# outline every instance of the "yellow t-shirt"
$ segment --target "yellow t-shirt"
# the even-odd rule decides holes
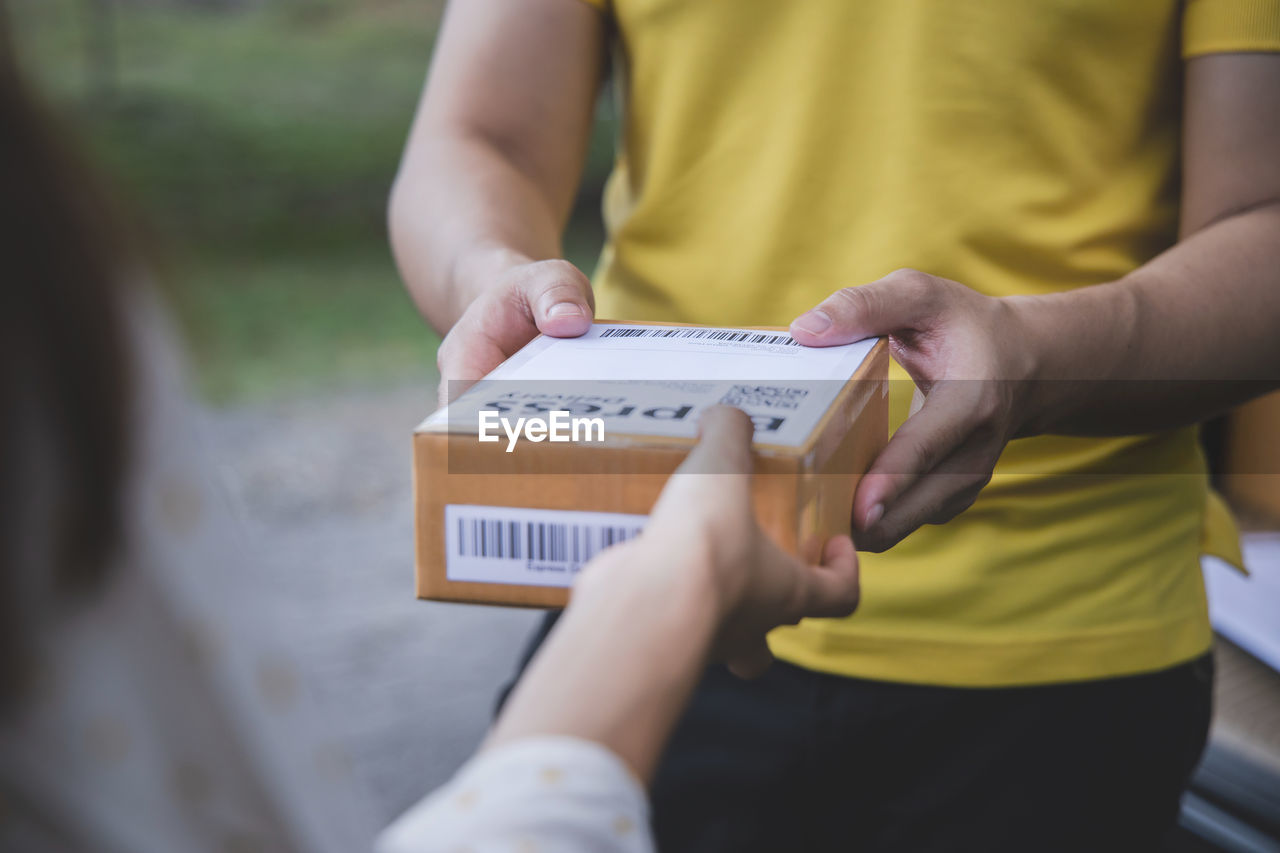
[[[1280,50],[1280,0],[991,0],[590,0],[612,18],[625,111],[622,149],[605,195],[609,239],[595,276],[600,317],[734,325],[784,324],[841,286],[872,281],[899,267],[912,267],[959,281],[992,296],[1053,292],[1118,279],[1176,241],[1182,56],[1230,50]],[[1194,428],[1123,439],[1040,437],[1012,442],[976,505],[947,525],[922,528],[885,555],[862,555],[862,607],[847,620],[810,620],[770,635],[779,657],[816,670],[878,679],[952,685],[1012,685],[1088,679],[1159,669],[1201,654],[1211,641],[1198,557],[1205,551],[1240,560],[1231,518],[1210,494]],[[905,417],[910,383],[896,382],[895,423]]]

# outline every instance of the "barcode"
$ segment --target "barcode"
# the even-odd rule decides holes
[[[659,338],[682,339],[704,339],[720,341],[789,346],[802,346],[787,334],[778,334],[728,329],[686,328],[627,328],[609,327],[601,332],[601,338]]]
[[[604,549],[633,538],[639,534],[641,526],[594,525],[529,521],[495,518],[460,518],[456,519],[455,554],[463,558],[491,558],[527,561],[582,564],[587,562]]]
[[[609,546],[633,539],[639,534],[647,520],[645,515],[594,511],[538,509],[506,506],[446,504],[444,516],[446,577],[451,581],[568,587],[585,564]]]
[[[763,385],[748,385],[736,384],[718,401],[722,404],[746,409],[759,408],[795,410],[803,403],[809,392],[807,388],[798,387]]]

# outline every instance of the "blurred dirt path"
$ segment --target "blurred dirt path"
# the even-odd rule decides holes
[[[387,820],[446,779],[476,745],[488,724],[496,690],[509,675],[537,616],[534,612],[415,601],[412,588],[413,557],[410,455],[410,431],[432,408],[435,388],[425,385],[207,412],[208,434],[226,484],[244,514],[263,569],[262,592],[276,615],[279,638],[290,646],[312,676],[333,723],[350,746],[354,769],[367,780],[380,814]]]

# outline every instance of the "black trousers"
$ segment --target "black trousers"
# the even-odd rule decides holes
[[[762,678],[746,683],[718,665],[709,669],[667,748],[652,789],[654,830],[662,853],[822,853],[826,851],[971,851],[1025,853],[1159,850],[1176,820],[1180,796],[1205,746],[1211,713],[1212,657],[1151,674],[1063,685],[989,689],[963,689],[882,682],[817,673],[779,662]],[[535,648],[555,618],[551,616],[531,647]]]

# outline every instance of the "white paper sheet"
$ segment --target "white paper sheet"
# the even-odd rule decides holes
[[[1280,672],[1280,533],[1254,533],[1243,536],[1245,563],[1251,574],[1246,577],[1220,559],[1205,557],[1203,564],[1212,624],[1217,632]]]

